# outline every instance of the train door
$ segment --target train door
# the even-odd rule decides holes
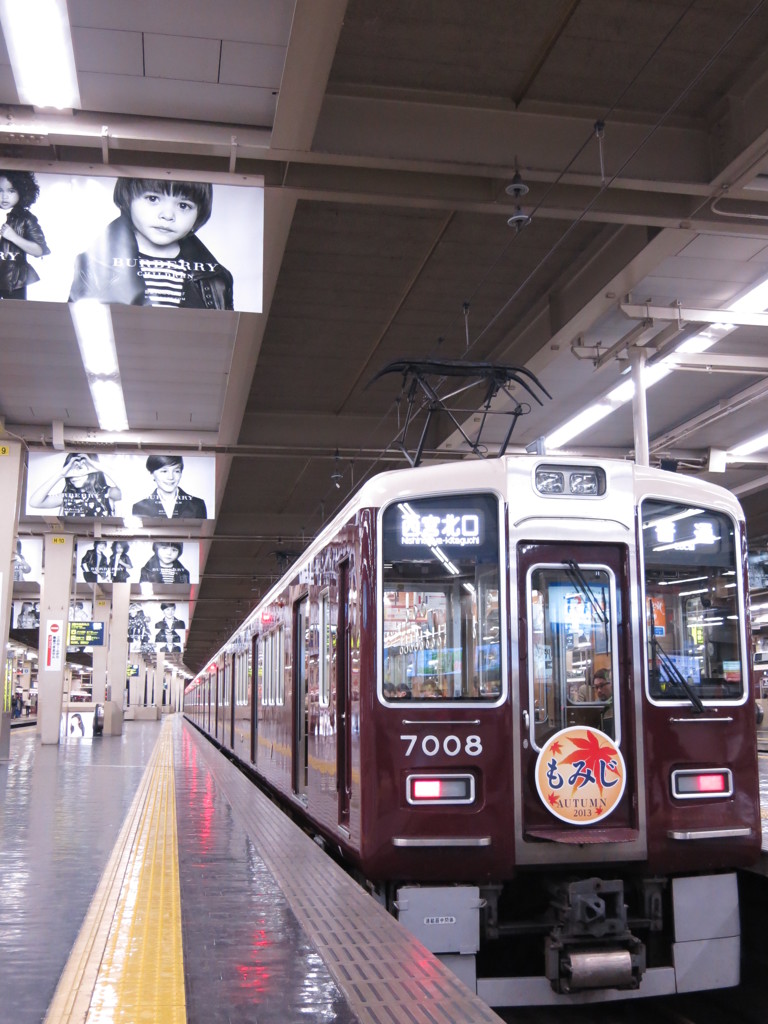
[[[260,661],[261,649],[258,636],[253,636],[252,642],[250,697],[251,732],[250,761],[255,764],[257,759],[259,706],[261,698],[260,683],[262,676],[262,666]]]
[[[309,704],[307,650],[307,636],[309,625],[309,598],[305,597],[294,605],[293,633],[294,637],[294,688],[293,699],[294,703],[293,716],[293,791],[300,797],[306,798],[308,782],[308,742],[309,730],[308,726]]]
[[[351,703],[350,642],[349,591],[349,561],[339,564],[339,592],[336,663],[337,774],[339,824],[346,829],[349,825],[351,792],[351,723],[350,719]]]
[[[231,654],[227,663],[228,679],[228,691],[230,699],[229,734],[228,744],[230,749],[234,749],[235,726],[235,721],[237,698],[238,660],[235,654]]]
[[[526,843],[539,846],[542,839],[557,843],[630,842],[638,839],[634,765],[633,722],[628,634],[627,549],[623,545],[569,544],[523,544],[519,545],[520,657],[520,710],[522,717],[522,819],[518,839],[520,859],[525,860]]]

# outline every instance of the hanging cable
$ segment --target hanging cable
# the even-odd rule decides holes
[[[601,180],[604,189],[606,183],[603,146],[603,141],[605,133],[605,122],[601,120],[597,120],[594,126],[595,136],[598,142],[598,146]]]

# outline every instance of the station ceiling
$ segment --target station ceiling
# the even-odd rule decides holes
[[[117,442],[100,432],[66,305],[0,302],[0,413],[8,433],[23,438],[32,450],[52,447],[54,423],[62,423],[66,446],[217,453],[217,518],[183,535],[201,540],[202,582],[193,595],[185,664],[197,671],[357,486],[375,472],[407,465],[395,444],[405,411],[398,375],[373,376],[395,360],[472,360],[528,368],[553,397],[517,420],[509,450],[522,451],[625,382],[639,359],[648,373],[681,344],[720,320],[715,345],[691,353],[647,392],[649,461],[725,485],[743,501],[751,544],[768,545],[768,451],[734,460],[725,453],[768,428],[768,321],[729,309],[768,275],[768,4],[741,0],[476,0],[472,3],[346,0],[68,0],[82,110],[54,113],[20,105],[4,46],[0,46],[0,160],[8,166],[60,173],[132,174],[150,167],[237,185],[263,175],[265,187],[264,308],[261,314],[114,307],[113,320],[130,428]],[[562,451],[633,458],[637,446],[631,401],[564,445]],[[468,457],[460,436],[445,420],[430,432],[424,459]],[[491,425],[498,441],[505,430],[501,414]],[[517,172],[527,192],[508,192]],[[21,534],[41,527],[21,516]]]

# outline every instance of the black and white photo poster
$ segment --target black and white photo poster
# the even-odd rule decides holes
[[[33,583],[39,586],[42,581],[43,538],[32,538],[26,537],[21,539],[17,537],[14,542],[14,549],[12,557],[13,583]]]
[[[145,454],[72,452],[29,452],[25,514],[32,516],[56,515],[65,518],[92,519],[137,517],[143,521],[198,520],[215,518],[215,455]]]
[[[195,541],[170,539],[162,537],[155,540],[139,539],[102,539],[78,540],[76,555],[76,580],[83,583],[103,583],[126,582],[137,584],[147,583],[160,586],[167,585],[188,585],[199,583],[199,544]]]
[[[9,170],[2,172],[14,202],[1,216],[10,229],[0,241],[0,295],[38,301],[73,302],[86,298],[115,304],[261,312],[263,260],[263,185],[260,179],[237,186],[190,180],[65,175]]]
[[[129,651],[135,653],[152,653],[179,654],[183,653],[189,621],[189,603],[172,600],[131,602],[129,609],[128,631]]]

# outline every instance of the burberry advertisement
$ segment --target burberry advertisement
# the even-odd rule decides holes
[[[158,602],[132,602],[129,607],[128,639],[130,652],[180,654],[184,649],[189,617],[189,602],[178,602],[170,600]]]
[[[127,582],[135,584],[148,583],[155,585],[187,585],[199,582],[199,546],[197,542],[160,538],[153,540],[120,539],[108,540],[98,538],[78,541],[76,557],[76,578],[78,582],[91,583],[104,583]]]
[[[42,566],[43,544],[42,538],[16,538],[14,542],[14,551],[12,557],[13,583],[33,583],[39,586],[42,581]]]
[[[28,458],[26,514],[32,516],[56,515],[64,518],[87,519],[138,517],[142,520],[215,519],[215,456],[107,454],[80,452],[30,453]]]
[[[262,312],[263,188],[256,178],[253,184],[233,186],[194,181],[143,178],[72,176],[0,168],[0,298],[73,303],[87,297],[106,303],[160,307]]]

